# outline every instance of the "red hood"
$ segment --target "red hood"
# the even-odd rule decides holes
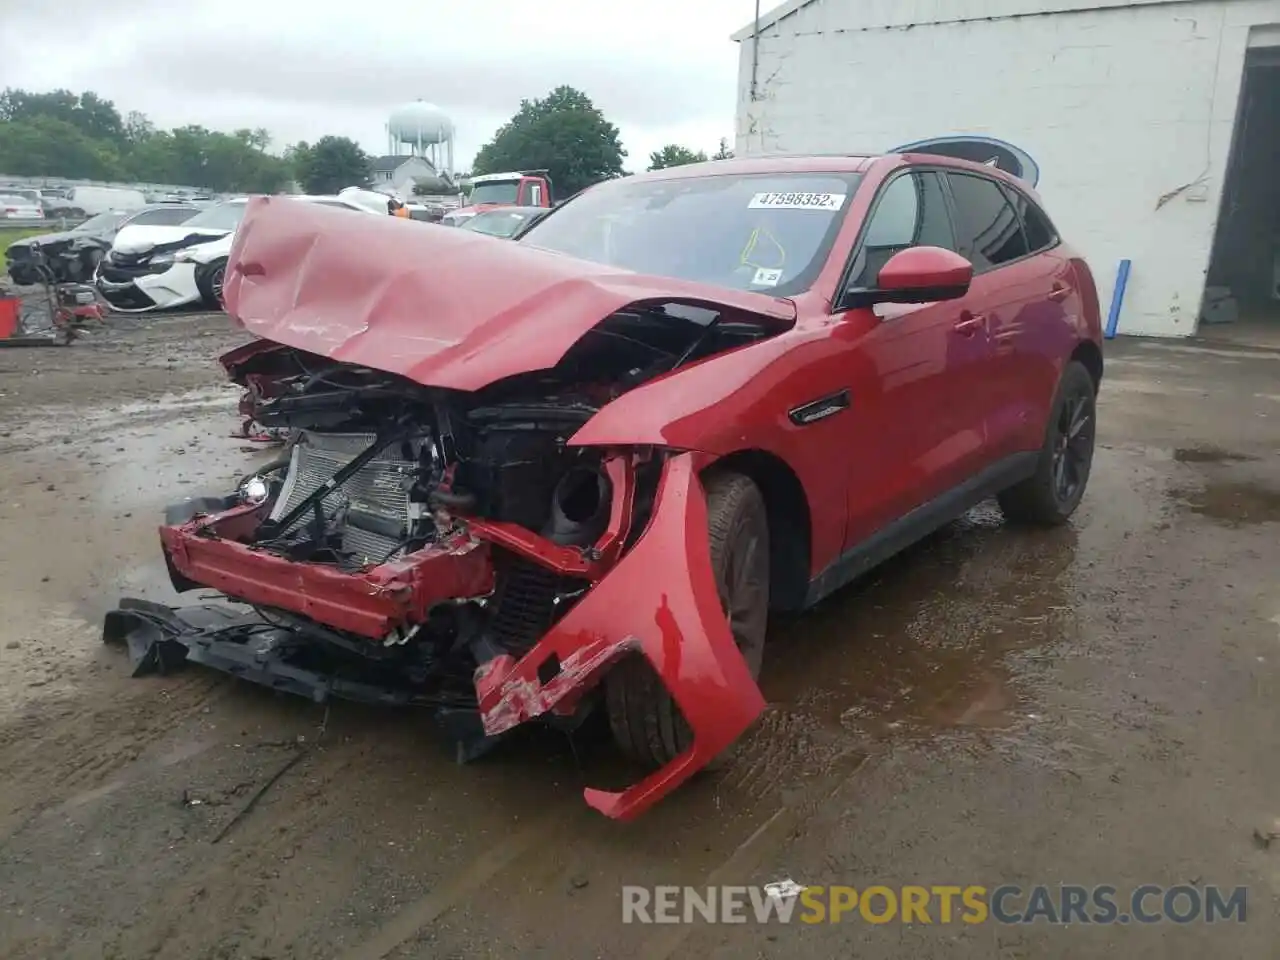
[[[224,295],[227,312],[250,332],[262,338],[346,362],[403,375],[425,385],[474,390],[514,374],[553,367],[580,337],[612,313],[640,301],[675,301],[732,308],[790,323],[797,315],[791,300],[627,272],[464,230],[397,218],[362,216],[313,204],[288,204],[264,196],[252,199],[236,235],[227,268]]]

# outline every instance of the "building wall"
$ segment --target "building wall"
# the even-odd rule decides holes
[[[437,176],[436,170],[426,159],[415,156],[405,156],[402,162],[392,171],[382,171],[372,174],[371,183],[376,189],[391,189],[405,196],[409,196],[412,192],[417,179]]]
[[[1060,229],[1091,262],[1107,309],[1119,260],[1134,261],[1119,332],[1175,336],[1194,333],[1205,281],[1248,44],[1280,43],[1280,31],[1250,29],[1280,19],[1276,0],[1202,0],[1198,2],[1042,0],[815,0],[760,31],[758,54],[750,38],[742,41],[736,147],[739,153],[881,152],[926,136],[978,132],[1013,142],[1030,152],[1041,166],[1040,192]]]

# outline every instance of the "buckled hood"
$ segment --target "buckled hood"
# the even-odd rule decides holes
[[[552,368],[578,339],[611,314],[639,302],[679,303],[732,308],[787,324],[797,315],[791,300],[630,272],[463,230],[389,217],[352,217],[341,211],[264,197],[252,199],[234,242],[227,267],[224,296],[227,312],[251,333],[274,342],[346,362],[402,375],[425,385],[474,390],[517,373]]]

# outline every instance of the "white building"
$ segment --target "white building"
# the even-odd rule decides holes
[[[964,132],[998,138],[1026,150],[1040,166],[1039,191],[1063,235],[1087,257],[1096,274],[1106,315],[1121,260],[1133,263],[1118,327],[1121,334],[1186,336],[1196,332],[1208,287],[1230,287],[1242,318],[1215,331],[1248,329],[1280,341],[1280,0],[789,0],[734,36],[740,43],[740,83],[736,144],[738,154],[883,152],[920,139]],[[1206,309],[1213,320],[1230,318],[1231,302]]]
[[[425,157],[410,155],[385,155],[373,159],[370,166],[370,182],[373,187],[384,192],[393,191],[405,197],[412,196],[416,182],[420,180],[435,181],[440,177],[435,167]]]

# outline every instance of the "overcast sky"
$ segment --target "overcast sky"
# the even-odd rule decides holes
[[[465,169],[477,148],[517,109],[520,99],[542,96],[562,82],[584,90],[620,129],[630,170],[644,170],[649,152],[671,141],[711,152],[721,136],[733,139],[738,47],[728,36],[754,16],[755,0],[458,0],[383,0],[373,3],[319,0],[0,0],[0,36],[5,37],[0,87],[91,89],[113,100],[122,113],[140,109],[162,128],[194,122],[221,129],[267,127],[277,149],[286,143],[333,134],[351,136],[373,154],[385,153],[385,115],[398,104],[420,98],[439,104],[456,124],[456,165]]]

